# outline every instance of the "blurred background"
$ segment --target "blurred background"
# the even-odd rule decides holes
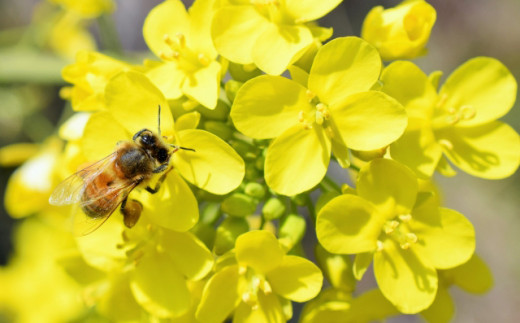
[[[57,125],[70,108],[60,97],[59,92],[64,83],[60,75],[61,68],[73,60],[74,51],[83,46],[96,46],[101,52],[120,57],[142,57],[147,55],[141,29],[147,13],[161,0],[116,0],[117,7],[112,16],[87,19],[78,23],[87,27],[94,37],[94,44],[85,39],[81,42],[68,41],[66,46],[60,45],[66,37],[83,36],[75,28],[65,29],[70,32],[53,36],[51,21],[59,18],[49,0],[0,0],[0,147],[15,143],[40,143],[55,131]],[[457,210],[467,216],[475,227],[477,238],[477,253],[490,265],[495,281],[495,287],[486,295],[475,295],[452,289],[456,304],[455,322],[516,322],[520,315],[520,172],[505,180],[495,181],[481,180],[461,173],[453,178],[436,177],[443,190],[446,206]],[[444,71],[444,78],[465,61],[476,56],[491,56],[503,62],[511,71],[516,79],[520,81],[520,0],[461,0],[455,1],[429,0],[437,11],[437,20],[428,46],[429,54],[414,61],[427,73],[437,70]],[[362,22],[369,9],[376,5],[393,6],[401,1],[345,0],[340,6],[320,21],[321,26],[334,27],[334,36],[359,35]],[[12,250],[11,233],[16,222],[8,216],[1,202],[0,207],[0,265],[5,265]],[[0,195],[4,197],[6,182],[16,167],[16,161],[0,153]],[[503,120],[520,132],[520,106],[518,98],[516,105]],[[394,322],[419,322],[418,317],[402,317],[390,320]],[[189,6],[192,1],[183,1]]]

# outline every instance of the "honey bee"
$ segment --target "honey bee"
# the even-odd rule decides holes
[[[173,169],[169,165],[169,161],[173,153],[180,149],[194,151],[194,149],[167,144],[161,136],[160,127],[160,105],[159,107],[158,134],[144,128],[133,135],[132,141],[123,141],[118,143],[116,149],[113,153],[70,176],[57,186],[49,199],[49,203],[53,205],[64,205],[78,203],[84,214],[80,219],[74,218],[74,232],[79,235],[86,235],[94,231],[102,225],[119,206],[123,217],[123,221],[127,228],[131,228],[137,223],[143,208],[141,203],[136,200],[129,200],[128,196],[131,191],[138,186],[144,186],[147,191],[153,194],[158,191],[168,172]],[[147,185],[153,175],[163,173],[154,188]]]

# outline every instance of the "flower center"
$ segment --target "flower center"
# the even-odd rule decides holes
[[[447,96],[446,94],[443,94],[437,104],[437,108],[441,110],[440,111],[439,115],[434,119],[433,123],[433,127],[437,129],[455,125],[463,121],[473,119],[476,115],[477,111],[474,107],[470,105],[452,106],[446,106]]]
[[[258,12],[272,22],[278,24],[283,24],[285,15],[281,9],[282,7],[279,0],[250,0],[250,3],[255,7]]]
[[[383,231],[378,242],[378,250],[381,251],[384,245],[383,242],[386,239],[392,239],[397,242],[402,249],[405,250],[409,249],[413,244],[417,243],[418,239],[416,234],[412,232],[407,224],[413,217],[409,214],[402,214],[391,220],[387,221],[383,226]]]
[[[197,70],[202,67],[210,65],[211,60],[207,56],[202,53],[197,53],[192,50],[186,46],[186,40],[184,34],[178,33],[173,37],[167,34],[164,35],[164,41],[168,46],[171,50],[169,53],[163,52],[159,53],[160,58],[166,61],[176,62],[179,67],[187,72],[191,72]]]
[[[246,281],[246,287],[241,296],[243,302],[251,306],[253,310],[258,309],[258,293],[261,289],[265,295],[269,295],[272,291],[272,287],[263,275],[258,274],[251,268],[244,266],[239,266],[239,273]]]

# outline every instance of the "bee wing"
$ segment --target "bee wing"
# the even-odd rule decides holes
[[[56,187],[49,199],[49,203],[53,205],[64,205],[76,203],[80,201],[85,186],[94,179],[113,163],[116,156],[116,151],[106,157],[81,170],[80,170],[67,178]]]
[[[82,208],[95,204],[103,209],[103,215],[98,217],[94,217],[87,215],[81,210],[76,210],[73,220],[73,231],[75,235],[86,235],[93,232],[100,227],[121,204],[131,191],[138,185],[139,181],[128,181],[120,180],[112,185],[107,187],[99,192],[99,195],[94,199],[83,201],[79,204]],[[100,205],[101,199],[103,200]]]

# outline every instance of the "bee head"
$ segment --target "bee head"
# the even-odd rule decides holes
[[[133,141],[147,151],[150,156],[157,160],[158,163],[162,164],[168,161],[170,157],[170,153],[168,148],[163,142],[158,135],[147,129],[142,129],[133,136]]]

